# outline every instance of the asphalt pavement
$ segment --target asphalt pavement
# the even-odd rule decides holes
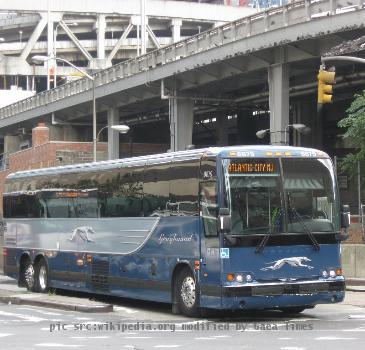
[[[50,304],[45,308],[38,305],[15,304],[11,301],[0,303],[0,350],[68,348],[103,349],[164,349],[168,348],[183,349],[276,349],[280,350],[339,349],[355,349],[362,348],[365,340],[365,293],[348,291],[344,302],[339,304],[320,305],[299,315],[288,315],[274,311],[213,314],[208,318],[194,319],[172,314],[169,305],[106,297],[102,299],[89,300],[90,294],[58,293],[49,295],[30,293],[16,287],[16,281],[0,276],[0,292],[2,296],[21,296],[24,300],[39,299],[51,299],[54,303],[69,303],[75,305],[113,305],[113,311],[86,312],[82,309],[60,309]]]

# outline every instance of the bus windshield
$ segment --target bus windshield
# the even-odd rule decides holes
[[[312,232],[333,232],[338,231],[339,227],[337,190],[335,186],[334,176],[330,159],[296,158],[270,159],[265,158],[259,159],[227,159],[223,161],[225,172],[225,185],[228,204],[231,214],[231,228],[230,235],[260,234],[273,233],[302,233],[308,230]]]

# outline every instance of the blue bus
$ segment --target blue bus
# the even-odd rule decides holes
[[[153,301],[171,303],[173,312],[191,316],[198,315],[202,308],[226,310],[277,309],[292,313],[297,313],[321,303],[334,303],[343,301],[345,286],[340,259],[340,241],[347,237],[349,214],[344,206],[340,208],[336,178],[331,160],[328,155],[319,150],[284,146],[239,146],[201,149],[83,164],[24,171],[11,174],[6,178],[3,197],[4,221],[4,273],[18,280],[19,285],[36,292],[46,292],[49,288],[62,289]]]

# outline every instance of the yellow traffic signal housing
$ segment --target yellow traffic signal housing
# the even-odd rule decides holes
[[[335,84],[335,72],[333,71],[327,71],[321,68],[317,77],[318,79],[318,103],[321,104],[330,103],[332,102],[332,98],[333,88],[332,84]]]

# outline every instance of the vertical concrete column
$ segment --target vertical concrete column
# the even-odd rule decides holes
[[[179,18],[175,18],[171,20],[172,35],[173,41],[174,43],[180,41],[181,39],[181,31],[182,19]]]
[[[285,143],[285,129],[289,122],[289,69],[288,64],[283,63],[273,65],[268,68],[269,96],[270,120],[271,144],[281,145]]]
[[[226,114],[222,114],[218,115],[217,113],[216,120],[216,127],[217,141],[217,145],[222,146],[227,146],[228,144],[228,117]]]
[[[106,26],[106,22],[105,15],[101,14],[99,14],[97,20],[97,58],[100,59],[105,59],[105,38]]]
[[[50,13],[48,13],[47,35],[47,56],[49,57],[53,57],[54,55],[55,50],[54,33],[54,22],[52,17]],[[52,72],[54,76],[56,61],[52,59],[53,60],[46,60],[44,64],[47,68],[47,89],[48,91],[51,87],[50,80],[50,76]]]
[[[193,109],[194,105],[193,101],[189,99],[170,99],[170,123],[171,151],[177,151],[184,150],[192,144],[193,123],[194,117],[194,113]]]
[[[119,132],[112,129],[111,128],[112,125],[118,125],[119,123],[119,110],[115,108],[109,108],[107,112],[108,128],[108,159],[118,159],[119,157]]]

